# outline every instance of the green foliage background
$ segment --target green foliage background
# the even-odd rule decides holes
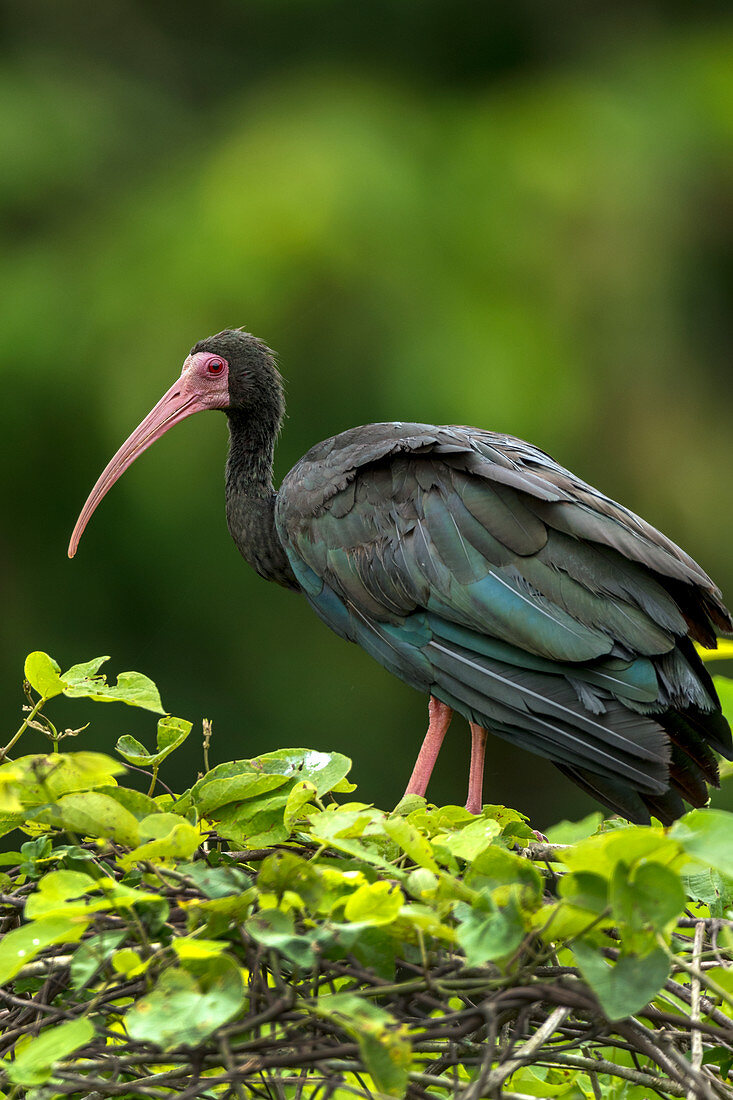
[[[340,750],[358,759],[362,796],[392,806],[399,796],[424,727],[424,701],[327,631],[300,601],[250,576],[228,539],[223,513],[224,418],[203,416],[180,427],[130,472],[99,511],[73,565],[64,559],[67,536],[87,491],[116,446],[174,378],[192,342],[227,325],[245,324],[279,350],[291,409],[277,458],[280,475],[316,440],[357,423],[390,418],[479,424],[527,437],[663,528],[733,593],[730,467],[733,118],[733,17],[723,3],[581,5],[487,4],[474,0],[382,0],[361,6],[337,0],[182,0],[152,5],[131,0],[3,0],[0,81],[1,385],[2,589],[0,707],[14,714],[17,655],[44,644],[67,664],[78,651],[113,652],[122,667],[150,667],[184,714],[210,717],[229,755],[251,757],[286,742]],[[553,768],[494,743],[486,798],[530,812],[537,827],[592,808]],[[462,797],[469,741],[457,725],[430,795],[454,803]],[[97,724],[100,747],[114,735],[107,715]],[[141,736],[140,719],[130,711],[129,734]]]

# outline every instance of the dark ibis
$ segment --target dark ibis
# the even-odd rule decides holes
[[[357,643],[388,670],[429,697],[429,726],[405,793],[424,794],[454,710],[469,720],[471,740],[467,809],[481,812],[486,731],[542,756],[606,807],[637,823],[675,820],[684,810],[683,800],[698,808],[708,802],[708,784],[719,785],[716,752],[733,759],[733,742],[712,682],[693,644],[716,648],[716,631],[731,632],[733,623],[717,587],[693,559],[648,523],[578,478],[538,448],[511,436],[469,427],[390,422],[352,428],[312,447],[274,490],[273,453],[284,410],[283,387],[272,350],[243,330],[226,330],[194,345],[176,382],[129,437],[100,476],[80,514],[68,550],[73,558],[85,526],[104,495],[133,461],[172,426],[200,410],[221,410],[228,418],[230,441],[226,472],[226,513],[229,530],[242,556],[260,576],[303,595],[321,619],[342,638]]]

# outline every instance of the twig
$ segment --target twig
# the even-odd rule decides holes
[[[701,1070],[703,1053],[702,1034],[699,1029],[693,1029],[691,1043],[691,1069],[697,1073]],[[700,980],[696,973],[691,980],[691,1020],[698,1023],[700,1017]],[[704,931],[704,925],[698,922],[695,929],[692,959],[693,966],[698,969],[702,950]],[[688,1092],[688,1100],[696,1100],[697,1090],[692,1084]]]
[[[476,1100],[483,1095],[499,1088],[507,1077],[532,1060],[536,1053],[564,1021],[571,1012],[571,1008],[557,1007],[535,1033],[519,1050],[516,1055],[485,1075],[484,1081],[481,1081],[481,1074],[477,1080],[464,1094],[465,1100]]]

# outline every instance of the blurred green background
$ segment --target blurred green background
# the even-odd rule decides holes
[[[425,727],[425,700],[327,630],[301,600],[258,579],[241,561],[227,533],[223,509],[224,416],[193,417],[144,456],[105,499],[71,564],[66,543],[83,498],[115,449],[174,379],[192,342],[226,326],[246,326],[278,349],[290,406],[276,462],[279,478],[313,442],[358,423],[388,419],[470,423],[526,437],[683,543],[733,598],[733,515],[730,470],[733,231],[733,16],[728,3],[492,4],[475,0],[213,0],[208,1],[13,0],[0,4],[1,432],[2,711],[8,731],[17,726],[22,659],[33,648],[47,649],[64,667],[101,653],[112,654],[111,670],[134,668],[152,675],[175,714],[214,721],[213,762],[295,744],[352,754],[361,795],[388,807],[400,796]],[[537,828],[594,807],[549,765],[494,741],[487,771],[487,798],[529,812]],[[461,801],[467,767],[468,731],[456,721],[430,792],[438,800]],[[100,747],[126,731],[152,744],[154,717],[116,706],[91,708]],[[85,721],[90,708],[59,699],[53,712],[63,726]],[[192,737],[187,776],[201,763]]]

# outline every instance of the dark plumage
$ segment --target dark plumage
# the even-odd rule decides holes
[[[430,731],[408,790],[423,792],[453,708],[473,723],[472,809],[480,797],[484,728],[546,758],[598,800],[634,822],[648,821],[650,812],[666,823],[683,813],[683,799],[697,807],[708,801],[707,784],[719,782],[714,751],[733,759],[731,736],[711,681],[691,642],[715,647],[715,630],[731,631],[733,624],[715,584],[687,554],[650,525],[571,474],[542,451],[513,437],[467,427],[388,422],[351,429],[312,448],[287,475],[277,493],[272,484],[273,449],[283,411],[282,388],[271,351],[249,334],[227,330],[194,346],[182,379],[222,358],[228,365],[228,390],[205,400],[228,414],[231,440],[225,485],[228,527],[243,557],[265,578],[302,592],[319,616],[339,635],[358,644],[401,679],[446,705],[433,704]],[[80,519],[81,529],[113,480],[156,435],[125,445],[104,473]]]

